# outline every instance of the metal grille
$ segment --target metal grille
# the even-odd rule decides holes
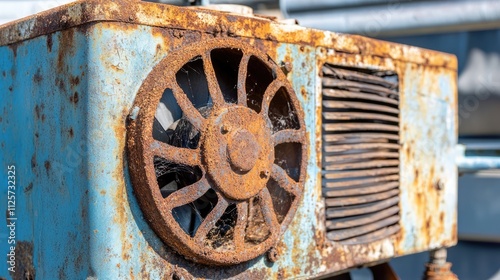
[[[322,187],[326,205],[326,226],[328,239],[345,244],[356,244],[370,242],[387,237],[399,231],[399,143],[399,104],[398,81],[395,73],[342,68],[324,64],[322,84],[323,125],[322,130],[323,144]]]

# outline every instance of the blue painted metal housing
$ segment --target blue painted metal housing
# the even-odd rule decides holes
[[[8,272],[8,262],[0,262],[0,277],[13,278],[28,271],[39,279],[80,279],[90,277],[102,279],[161,279],[177,274],[203,278],[308,278],[332,274],[361,265],[375,263],[395,256],[452,245],[456,242],[456,173],[454,151],[456,140],[456,60],[450,56],[414,48],[346,35],[329,33],[282,24],[266,19],[129,1],[80,2],[8,25],[0,27],[0,167],[0,181],[3,186],[8,180],[7,165],[16,165],[16,272]],[[126,155],[126,123],[138,90],[146,76],[163,58],[189,44],[197,44],[204,40],[214,40],[219,36],[236,37],[268,54],[276,62],[290,63],[292,69],[288,75],[303,109],[309,143],[305,191],[296,215],[278,246],[279,258],[273,265],[263,257],[228,268],[212,267],[195,264],[176,254],[159,239],[147,224],[132,190]],[[326,63],[395,71],[400,77],[401,107],[401,234],[370,244],[350,246],[336,244],[325,239],[324,202],[321,191],[321,82],[318,71]],[[0,255],[9,254],[8,236],[2,232],[0,239]],[[7,188],[0,189],[0,213],[7,212]]]

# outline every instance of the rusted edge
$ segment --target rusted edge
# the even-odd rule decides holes
[[[286,25],[267,19],[257,17],[238,15],[203,9],[184,8],[162,4],[144,2],[132,0],[101,1],[97,0],[81,1],[68,4],[18,20],[0,26],[0,45],[7,45],[87,23],[101,21],[122,22],[177,29],[194,30],[209,33],[217,33],[226,32],[228,36],[256,38],[281,42],[332,48],[341,53],[366,54],[403,61],[444,67],[456,70],[458,66],[457,60],[454,55],[393,43],[385,42],[356,35],[350,35],[311,29],[294,25]]]

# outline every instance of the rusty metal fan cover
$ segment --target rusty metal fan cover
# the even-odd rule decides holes
[[[302,110],[294,92],[284,73],[267,55],[260,53],[253,47],[232,39],[216,39],[193,45],[171,53],[152,70],[139,89],[128,125],[129,166],[135,194],[149,224],[162,240],[186,258],[200,263],[214,265],[228,265],[240,263],[257,257],[275,246],[296,212],[304,187],[307,142]],[[178,106],[181,118],[161,130],[167,141],[154,136],[154,125],[159,125],[155,117],[161,99],[170,97],[174,106]],[[200,98],[205,90],[207,98]],[[181,133],[179,127],[188,128]]]

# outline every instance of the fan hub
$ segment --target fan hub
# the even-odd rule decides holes
[[[254,135],[247,130],[243,128],[235,130],[228,139],[228,144],[227,148],[228,158],[231,165],[236,172],[240,172],[245,173],[251,170],[254,166],[258,158],[260,148],[258,144]]]
[[[265,186],[269,179],[261,174],[269,174],[274,160],[274,148],[271,142],[271,133],[263,116],[248,108],[240,106],[233,106],[222,110],[217,114],[208,120],[208,124],[204,135],[202,148],[207,172],[216,184],[218,189],[228,198],[234,200],[246,200],[260,192]]]

